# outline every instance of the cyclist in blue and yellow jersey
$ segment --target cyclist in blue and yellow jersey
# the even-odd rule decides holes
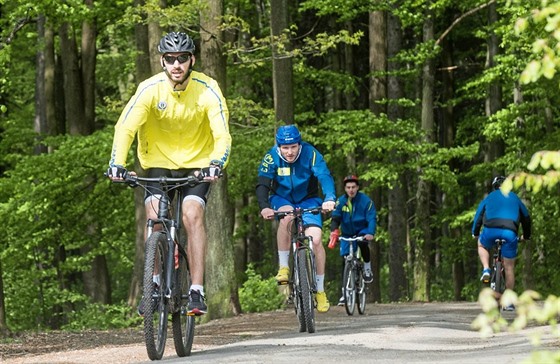
[[[228,162],[231,148],[231,137],[229,131],[229,114],[226,102],[216,81],[205,74],[192,70],[196,60],[194,53],[196,45],[186,33],[172,32],[163,37],[158,44],[158,50],[161,54],[160,61],[163,71],[140,83],[136,91],[122,112],[116,124],[112,151],[107,174],[112,180],[120,180],[127,171],[125,167],[128,152],[135,137],[138,136],[137,158],[148,177],[172,176],[177,177],[202,174],[207,181],[214,182]],[[189,313],[200,315],[206,313],[207,307],[204,300],[203,279],[207,235],[204,226],[204,212],[210,188],[209,182],[192,187],[184,186],[183,222],[188,238],[187,250],[192,281],[188,309]],[[153,186],[148,186],[145,201],[147,219],[157,219],[158,197]]]
[[[506,241],[502,247],[502,253],[504,266],[506,277],[506,288],[513,290],[515,281],[514,271],[515,261],[518,251],[518,228],[521,223],[523,232],[522,239],[530,240],[531,234],[531,219],[527,208],[515,193],[511,191],[505,195],[500,189],[501,185],[506,178],[502,176],[498,176],[493,179],[492,184],[493,191],[487,195],[479,205],[476,212],[472,228],[472,236],[478,239],[478,252],[480,260],[483,266],[483,271],[480,280],[484,282],[489,282],[491,271],[489,267],[490,254],[489,251],[494,247],[496,239],[503,239]],[[514,310],[513,305],[503,308],[506,310]]]
[[[274,211],[290,211],[296,207],[311,208],[320,206],[326,211],[332,211],[335,205],[336,196],[334,182],[323,156],[316,148],[302,140],[299,130],[293,124],[279,127],[276,136],[276,145],[266,153],[259,168],[256,192],[261,214],[264,219],[274,219]],[[316,215],[308,213],[303,216],[306,234],[313,237],[313,248],[316,258],[317,296],[317,311],[322,312],[328,312],[330,305],[324,289],[325,262],[326,258],[325,250],[322,244],[322,218],[320,214]],[[289,271],[290,237],[288,227],[291,220],[283,217],[279,223],[277,234],[279,269],[276,279],[279,282],[288,282]],[[319,197],[319,183],[322,190],[324,198]]]
[[[357,242],[360,248],[364,264],[363,278],[366,283],[370,283],[374,280],[371,268],[370,250],[368,245],[373,239],[376,232],[376,209],[372,200],[365,194],[359,191],[359,178],[354,175],[350,175],[344,178],[343,182],[345,194],[339,197],[336,203],[336,206],[332,214],[329,247],[334,248],[340,236],[346,237],[363,236],[366,240]],[[344,266],[345,256],[349,254],[349,243],[346,241],[341,241],[340,246],[340,254],[343,258],[343,270]],[[344,293],[339,300],[339,305],[344,305]]]

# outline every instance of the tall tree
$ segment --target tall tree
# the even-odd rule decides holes
[[[237,283],[235,279],[234,248],[233,236],[234,210],[229,198],[227,187],[227,169],[222,177],[213,185],[206,214],[206,221],[208,240],[205,272],[209,312],[208,318],[226,317],[241,312],[237,293]],[[223,49],[224,36],[220,27],[223,15],[223,0],[212,0],[207,2],[207,8],[202,9],[200,14],[201,38],[200,56],[203,66],[203,71],[217,81],[225,95],[226,75],[226,61]]]
[[[388,190],[388,224],[389,246],[389,300],[398,301],[408,297],[408,282],[405,268],[407,259],[406,249],[408,238],[407,203],[407,182],[405,173],[401,170],[396,180]],[[404,95],[403,85],[398,73],[401,67],[396,57],[402,49],[403,30],[399,18],[390,12],[387,21],[387,48],[388,60],[387,95],[389,100],[400,100]],[[402,106],[397,102],[392,102],[388,105],[387,114],[390,121],[397,122],[403,117]],[[402,165],[404,161],[402,156],[397,155],[394,150],[392,159],[396,165]]]
[[[281,120],[287,123],[292,123],[294,119],[293,84],[293,78],[292,59],[289,52],[291,48],[289,41],[289,23],[288,0],[271,0],[271,13],[270,18],[272,42],[273,88],[274,107],[277,120]]]
[[[386,11],[377,10],[369,13],[369,71],[371,76],[369,78],[369,108],[375,115],[380,116],[387,113],[386,106],[382,101],[387,99],[387,82],[386,78],[387,64],[387,30]],[[371,289],[371,299],[375,302],[381,301],[381,284],[380,280],[381,272],[381,250],[379,240],[374,240],[370,245],[372,265],[374,280],[370,285]]]
[[[418,301],[430,301],[430,260],[432,248],[431,220],[431,186],[425,175],[423,170],[419,167],[418,174],[418,181],[416,195],[416,210],[415,227],[417,231],[415,238],[414,285],[413,300]],[[423,67],[422,74],[422,101],[421,128],[424,134],[423,139],[419,143],[433,143],[434,139],[434,116],[433,112],[434,100],[434,60],[432,56],[428,55]],[[434,14],[431,9],[427,9],[425,14],[423,28],[423,41],[428,44],[434,42]]]

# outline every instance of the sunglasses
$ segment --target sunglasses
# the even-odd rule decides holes
[[[169,55],[165,55],[163,56],[165,63],[171,65],[175,63],[175,61],[178,61],[180,65],[190,60],[191,58],[191,54],[180,54],[182,55],[175,56]]]

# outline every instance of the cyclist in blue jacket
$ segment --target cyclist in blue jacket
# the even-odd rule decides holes
[[[293,125],[286,125],[278,128],[276,136],[276,143],[265,155],[259,167],[258,178],[256,193],[262,217],[266,219],[274,219],[274,211],[290,211],[296,207],[309,208],[321,206],[326,211],[332,211],[335,205],[336,196],[334,182],[323,156],[316,148],[302,140],[299,130]],[[330,305],[324,290],[324,280],[326,255],[322,242],[322,218],[320,214],[309,214],[304,214],[303,219],[307,234],[313,237],[313,248],[316,259],[317,293],[316,298],[318,312],[325,312],[329,310]],[[277,234],[279,269],[275,279],[279,282],[287,282],[289,273],[290,237],[288,227],[291,220],[283,217],[279,222]],[[319,183],[321,187],[324,199],[319,196]]]
[[[476,212],[472,228],[472,236],[478,239],[478,252],[480,260],[483,266],[481,281],[488,282],[490,278],[491,271],[489,267],[490,254],[489,251],[495,246],[495,240],[499,238],[506,240],[502,248],[502,252],[506,277],[506,288],[513,290],[515,281],[514,270],[515,260],[518,250],[518,230],[520,223],[522,226],[523,234],[522,239],[530,239],[531,235],[531,219],[527,207],[512,190],[505,196],[499,189],[506,177],[498,176],[493,179],[492,183],[493,191],[487,195],[479,205]],[[505,309],[514,310],[513,305]]]
[[[344,237],[364,236],[365,240],[358,242],[364,263],[364,267],[363,278],[366,283],[371,283],[373,279],[370,254],[369,243],[373,239],[376,232],[376,209],[372,200],[365,194],[359,191],[359,178],[353,174],[344,178],[343,182],[345,194],[338,198],[335,209],[332,214],[330,239],[328,247],[334,248],[340,235]],[[340,241],[340,254],[343,260],[343,270],[344,264],[345,256],[349,254],[349,242],[345,241]],[[339,305],[344,305],[344,293],[339,300]]]

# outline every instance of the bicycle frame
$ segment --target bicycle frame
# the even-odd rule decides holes
[[[363,267],[363,263],[361,260],[361,252],[359,246],[354,252],[354,242],[365,241],[363,236],[349,238],[343,237],[339,237],[339,241],[345,241],[349,243],[349,253],[345,258],[345,263],[343,280],[344,302],[345,309],[348,315],[353,315],[356,302],[358,305],[358,310],[360,314],[364,314],[365,310],[366,298],[365,283],[362,275]]]
[[[493,254],[492,271],[490,281],[490,288],[496,292],[497,294],[501,295],[505,289],[505,271],[503,265],[502,249],[502,245],[505,243],[505,239],[495,239],[496,247]]]
[[[151,182],[159,183],[159,193],[153,195],[158,200],[158,218],[147,220],[147,232],[144,273],[143,298],[146,309],[144,313],[144,332],[147,352],[150,360],[158,360],[162,358],[166,343],[167,336],[168,314],[171,313],[175,349],[179,357],[190,356],[194,334],[195,319],[193,315],[187,315],[186,302],[188,298],[188,290],[190,283],[187,253],[178,240],[181,231],[183,194],[180,187],[186,185],[193,186],[204,181],[197,177],[191,176],[180,178],[161,177],[155,178],[146,178],[128,174],[123,182],[132,187],[139,186],[147,190],[146,183]],[[173,206],[170,201],[172,192],[176,193]],[[152,281],[158,274],[162,280],[157,283]],[[158,292],[158,287],[164,290]]]
[[[290,284],[290,299],[294,304],[300,327],[300,332],[307,331],[311,333],[315,332],[315,324],[314,313],[315,303],[313,295],[317,293],[315,256],[313,249],[313,240],[312,236],[306,235],[302,216],[306,213],[318,214],[322,211],[321,207],[305,209],[301,208],[296,208],[290,211],[275,211],[275,216],[282,218],[288,216],[294,216],[293,220],[289,226],[292,226],[291,243],[291,252],[293,264],[292,264]]]

